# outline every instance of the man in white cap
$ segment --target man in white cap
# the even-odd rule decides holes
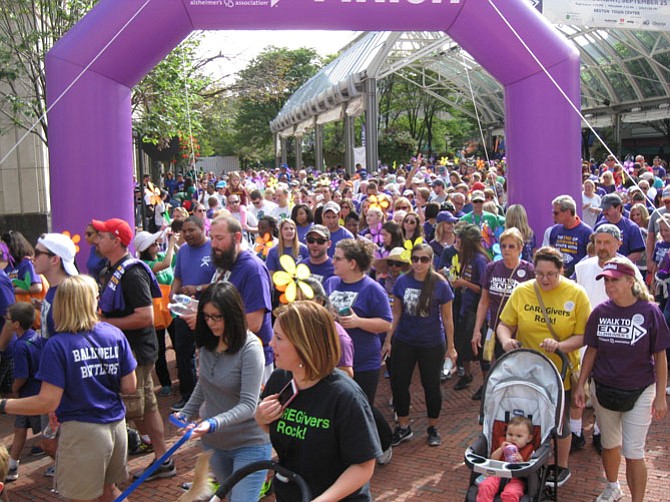
[[[39,238],[35,247],[34,260],[34,266],[36,273],[44,275],[50,286],[41,305],[41,333],[44,338],[50,338],[55,332],[55,325],[51,308],[57,289],[61,282],[69,276],[79,275],[75,262],[76,248],[74,243],[67,235],[56,233],[46,233]]]
[[[323,206],[322,217],[324,226],[329,230],[331,245],[328,251],[329,258],[333,258],[334,253],[337,242],[349,238],[354,238],[353,234],[339,224],[340,205],[333,201],[329,201]]]

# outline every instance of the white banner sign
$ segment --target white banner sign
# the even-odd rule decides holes
[[[643,30],[665,31],[670,30],[670,0],[530,0],[545,16],[551,23],[593,27],[620,28]]]

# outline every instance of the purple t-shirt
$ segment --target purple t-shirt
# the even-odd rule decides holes
[[[334,255],[336,244],[341,240],[349,238],[353,238],[353,234],[345,228],[340,226],[338,230],[334,232],[331,232],[331,236],[330,238],[331,242],[331,246],[328,250],[328,254],[331,259]]]
[[[41,336],[46,339],[50,338],[55,332],[55,322],[53,316],[53,311],[52,307],[58,286],[51,286],[48,290],[42,302],[41,309]]]
[[[302,243],[305,243],[307,235],[314,225],[314,223],[310,223],[304,226],[300,225],[296,224],[296,228],[298,236],[298,240]]]
[[[279,261],[280,256],[278,246],[273,246],[268,252],[265,262],[268,270],[272,272],[280,270],[283,270]],[[295,261],[296,263],[309,257],[309,252],[307,247],[304,243],[299,243],[298,257]],[[283,254],[287,254],[293,256],[292,247],[285,247]]]
[[[631,306],[623,308],[618,306],[611,300],[607,300],[594,308],[588,320],[585,331],[585,341],[586,345],[597,349],[592,375],[597,382],[614,387],[629,390],[645,387],[655,383],[654,353],[670,348],[670,332],[662,313],[655,303],[640,300]]]
[[[180,247],[177,257],[174,269],[174,278],[182,280],[182,286],[209,284],[216,270],[211,257],[211,241],[207,240],[202,246],[194,247],[185,244]]]
[[[326,261],[320,264],[314,264],[308,259],[302,262],[310,269],[311,275],[321,283],[323,284],[325,281],[334,275],[334,268],[331,257]]]
[[[19,390],[19,396],[20,398],[36,395],[40,392],[41,382],[35,376],[39,368],[42,350],[45,340],[38,335],[34,330],[30,329],[17,339],[14,350],[14,378],[27,380]]]
[[[41,363],[36,378],[63,389],[63,394],[56,412],[59,422],[74,421],[93,423],[109,423],[117,421],[125,416],[125,407],[119,394],[121,378],[131,373],[137,366],[128,342],[122,331],[110,324],[101,322],[95,325],[91,332],[86,333],[87,338],[80,333],[59,332],[49,339],[43,349]]]
[[[272,310],[271,293],[271,280],[268,270],[263,262],[251,252],[245,250],[240,252],[236,261],[230,271],[218,271],[214,277],[213,282],[220,279],[228,281],[234,285],[240,294],[247,314],[264,309],[265,313],[259,331],[254,333],[262,342],[266,365],[272,364],[274,360],[274,354],[269,344],[273,336],[271,314]]]
[[[429,312],[425,315],[420,315],[417,311],[418,303],[424,282],[416,280],[410,272],[398,278],[393,288],[394,301],[401,301],[403,308],[402,313],[393,337],[415,347],[434,347],[445,343],[445,334],[441,311],[441,306],[453,300],[454,296],[452,289],[445,280],[435,280]]]
[[[644,251],[646,246],[645,241],[640,228],[633,221],[626,217],[622,217],[618,223],[614,224],[616,226],[621,230],[622,243],[618,250],[619,255],[627,256],[634,252]],[[600,226],[609,222],[604,219],[595,225],[596,230]]]
[[[587,247],[592,230],[589,226],[580,221],[578,225],[569,229],[561,224],[557,224],[552,227],[549,238],[549,244],[562,252],[564,264],[564,276],[571,277],[574,272],[575,265],[583,258],[587,255]]]
[[[16,279],[23,280],[27,274],[30,278],[30,284],[38,284],[42,282],[39,276],[35,271],[32,261],[28,257],[24,257],[18,264],[16,267],[12,268],[7,267],[5,270],[10,279]]]
[[[4,271],[0,269],[0,332],[5,325],[5,315],[9,306],[15,303],[15,298],[14,289],[10,279]],[[7,347],[4,352],[0,353],[5,357],[11,357],[13,350],[14,340]]]
[[[473,258],[471,263],[462,271],[461,277],[469,282],[483,286],[483,282],[485,270],[488,261],[485,255],[477,253]],[[467,287],[461,287],[461,306],[459,315],[464,316],[467,311],[476,311],[480,295],[476,293]]]
[[[341,351],[341,358],[336,367],[353,367],[354,361],[354,351],[353,342],[347,332],[339,323],[335,322],[336,330],[339,338]]]
[[[361,280],[354,283],[345,283],[340,277],[334,276],[325,282],[324,288],[332,304],[337,312],[347,308],[351,309],[361,318],[381,318],[391,323],[392,316],[387,294],[379,284],[368,276],[364,276]],[[347,330],[353,342],[355,351],[354,356],[354,371],[369,371],[379,369],[381,365],[381,333],[371,333],[358,328],[352,328]]]
[[[660,241],[655,244],[653,255],[653,261],[658,265],[661,263],[670,250],[670,242]]]
[[[494,330],[498,323],[499,316],[513,290],[519,283],[527,281],[535,277],[533,264],[521,259],[519,265],[512,276],[513,270],[505,266],[504,262],[501,260],[488,263],[485,270],[482,288],[487,290],[489,294],[489,301],[490,325]]]

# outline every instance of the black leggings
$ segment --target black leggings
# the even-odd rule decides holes
[[[158,379],[162,387],[171,386],[172,384],[170,375],[168,369],[166,358],[166,343],[165,341],[166,329],[155,329],[158,342],[158,357],[155,364],[155,368]],[[167,329],[173,346],[175,346],[174,333],[174,327],[175,323],[173,321]]]
[[[380,370],[369,370],[371,371],[354,372],[354,379],[365,394],[372,409],[373,415],[380,439],[381,446],[383,451],[387,450],[391,444],[392,438],[392,432],[390,427],[382,414],[374,405],[374,401],[379,380],[379,376]]]
[[[440,381],[440,375],[446,351],[446,343],[431,347],[415,347],[395,338],[392,341],[391,358],[393,371],[391,372],[390,377],[394,408],[399,417],[407,417],[409,413],[410,399],[410,386],[415,366],[418,362],[421,380],[424,391],[428,417],[434,419],[439,417],[442,404],[442,397]]]

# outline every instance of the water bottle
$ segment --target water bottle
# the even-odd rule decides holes
[[[519,451],[516,445],[512,444],[509,444],[504,447],[503,451],[503,455],[506,462],[516,462],[516,455],[517,455]]]
[[[443,364],[442,374],[442,378],[447,379],[451,376],[451,373],[453,369],[453,363],[451,359],[450,358],[446,358]]]
[[[193,314],[197,312],[198,304],[198,300],[193,299],[189,296],[181,294],[173,295],[172,302],[168,303],[167,307],[174,315],[181,316],[186,315]]]
[[[54,429],[52,428],[50,423],[43,429],[42,433],[42,437],[45,439],[51,440],[56,438],[56,437],[58,433],[59,426]]]

